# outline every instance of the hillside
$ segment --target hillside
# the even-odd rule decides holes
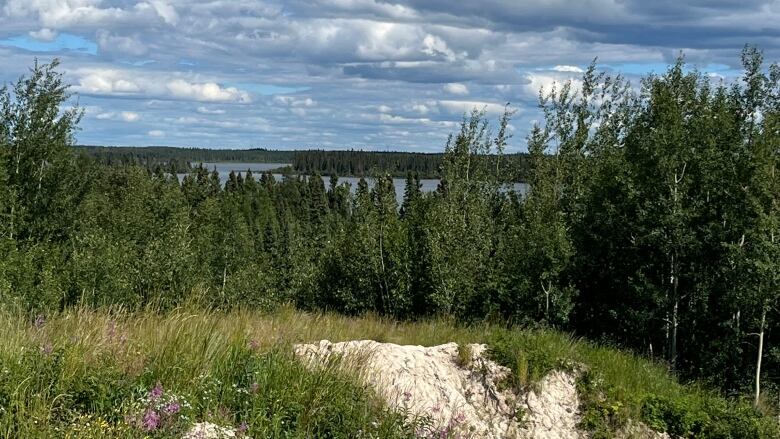
[[[662,366],[616,350],[577,340],[555,331],[512,329],[485,324],[461,327],[439,319],[407,324],[373,316],[354,318],[318,313],[304,313],[285,307],[271,314],[243,311],[220,313],[185,307],[169,313],[74,309],[62,313],[30,318],[24,313],[4,310],[0,319],[0,365],[0,437],[77,437],[81,438],[180,437],[196,422],[209,422],[231,428],[250,437],[354,437],[359,430],[367,437],[412,437],[424,427],[424,421],[414,424],[404,419],[403,414],[390,411],[371,388],[361,385],[356,376],[340,371],[337,360],[322,368],[311,368],[292,354],[293,344],[327,339],[337,341],[368,339],[407,345],[435,346],[453,341],[464,347],[469,343],[487,343],[491,359],[513,370],[503,387],[519,394],[534,390],[537,383],[554,370],[580,370],[576,383],[580,404],[579,428],[598,437],[609,437],[638,421],[683,437],[778,437],[777,423],[741,402],[729,402],[698,387],[678,384]],[[459,347],[457,355],[466,367],[471,352]]]

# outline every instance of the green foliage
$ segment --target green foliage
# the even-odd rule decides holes
[[[73,137],[81,114],[78,109],[62,109],[70,95],[55,64],[34,66],[28,76],[0,92],[0,300],[34,313],[68,309],[74,305],[172,309],[191,302],[219,310],[248,308],[271,310],[289,302],[308,310],[326,309],[354,315],[377,313],[400,320],[435,316],[465,322],[490,321],[561,329],[633,349],[671,367],[683,379],[700,379],[734,395],[758,386],[758,401],[770,415],[776,410],[767,395],[780,387],[780,357],[776,340],[780,283],[780,181],[778,174],[780,135],[780,66],[765,67],[760,51],[747,47],[743,55],[744,77],[732,84],[718,83],[687,67],[682,57],[664,73],[644,78],[638,91],[622,78],[598,73],[594,62],[578,83],[561,84],[539,95],[544,118],[527,138],[529,154],[521,160],[505,152],[511,133],[509,108],[494,126],[483,111],[469,112],[441,155],[423,157],[360,153],[300,152],[298,165],[313,175],[231,174],[223,189],[218,174],[196,165],[180,183],[174,174],[184,162],[211,158],[272,160],[291,156],[275,151],[148,150],[90,149],[99,161],[73,153]],[[621,374],[616,365],[633,366],[625,357],[598,358],[604,351],[572,352],[572,341],[551,337],[495,337],[495,355],[515,370],[515,387],[524,388],[574,354],[602,365],[599,376],[585,381],[596,397],[588,402],[587,421],[594,431],[606,431],[641,413],[642,399],[623,396],[651,386]],[[689,408],[670,388],[656,388],[639,395],[664,398],[648,404],[648,413],[682,431],[717,412]],[[327,185],[317,171],[365,175],[354,189],[332,177]],[[421,193],[419,179],[434,168],[442,177],[436,193]],[[402,204],[398,205],[391,175],[409,170]],[[523,197],[514,190],[519,174],[529,184]],[[757,350],[755,334],[761,334],[763,350]]]
[[[456,360],[458,365],[464,368],[468,368],[472,361],[473,353],[470,345],[466,344],[458,344],[457,353],[457,358]]]
[[[606,382],[601,374],[592,370],[584,370],[578,378],[577,383],[577,389],[582,410],[582,416],[580,422],[580,427],[590,432],[594,438],[608,438],[613,437],[614,433],[626,427],[630,418],[624,407],[624,401],[627,396],[618,387],[614,387]]]
[[[12,345],[0,349],[0,436],[5,437],[137,437],[178,438],[195,422],[207,421],[234,428],[247,424],[246,434],[252,437],[350,437],[358,430],[370,437],[411,438],[415,427],[385,408],[372,393],[339,370],[337,362],[322,368],[310,368],[294,358],[289,345],[259,343],[247,337],[239,316],[198,316],[191,313],[169,315],[158,320],[153,315],[141,316],[81,313],[30,322],[4,312],[1,332]],[[160,417],[154,428],[149,428],[142,419],[151,410]]]
[[[730,405],[714,398],[703,401],[692,398],[681,398],[673,399],[654,396],[646,398],[642,410],[642,418],[652,428],[680,437],[711,438],[730,438],[734,437],[749,438],[763,438],[776,437],[780,432],[776,422],[763,416],[756,410],[745,403]]]

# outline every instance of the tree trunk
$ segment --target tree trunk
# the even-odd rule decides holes
[[[220,296],[223,297],[224,297],[224,291],[226,284],[226,272],[227,266],[226,264],[223,268],[222,285],[221,284]]]
[[[758,407],[760,395],[760,378],[762,359],[763,351],[764,331],[766,315],[766,304],[762,311],[759,336],[759,341],[757,362],[755,380],[755,397],[754,406]]]
[[[672,330],[670,350],[670,361],[672,370],[676,370],[677,362],[677,344],[678,322],[678,300],[675,296],[672,317]]]
[[[677,362],[677,349],[679,304],[678,287],[679,286],[675,254],[671,255],[670,268],[670,275],[671,291],[672,309],[671,318],[668,323],[671,334],[667,332],[669,351],[668,361],[672,370],[676,370]]]
[[[379,255],[381,275],[380,285],[380,289],[382,292],[382,307],[384,312],[387,312],[389,305],[389,295],[388,291],[386,270],[385,266],[384,257],[384,226],[380,224],[379,247]]]
[[[546,289],[542,281],[541,287],[545,295],[545,320],[546,318],[548,325],[549,323],[549,315],[550,299],[551,281],[548,281],[548,285]]]

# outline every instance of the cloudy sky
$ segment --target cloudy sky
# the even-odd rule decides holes
[[[769,62],[780,60],[780,0],[476,0],[0,0],[0,82],[10,82],[24,73],[36,57],[43,62],[58,56],[64,71],[86,113],[78,139],[82,144],[229,147],[309,147],[439,151],[464,112],[476,106],[495,114],[509,101],[515,109],[513,150],[524,150],[523,137],[538,115],[535,107],[538,88],[575,76],[596,56],[601,68],[635,78],[649,71],[661,72],[683,49],[689,62],[716,77],[732,78],[738,74],[739,53],[745,42],[761,46]]]

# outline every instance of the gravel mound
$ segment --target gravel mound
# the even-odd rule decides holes
[[[352,369],[368,385],[372,386],[391,408],[405,413],[410,420],[424,420],[426,426],[418,431],[419,437],[502,438],[586,438],[587,434],[577,429],[580,415],[574,374],[560,371],[552,372],[530,391],[521,395],[515,394],[505,383],[510,370],[491,361],[485,355],[485,345],[475,343],[460,349],[455,342],[432,347],[405,346],[368,340],[334,343],[324,340],[314,344],[295,345],[295,353],[313,366],[326,364],[336,358],[341,358],[340,367]]]

